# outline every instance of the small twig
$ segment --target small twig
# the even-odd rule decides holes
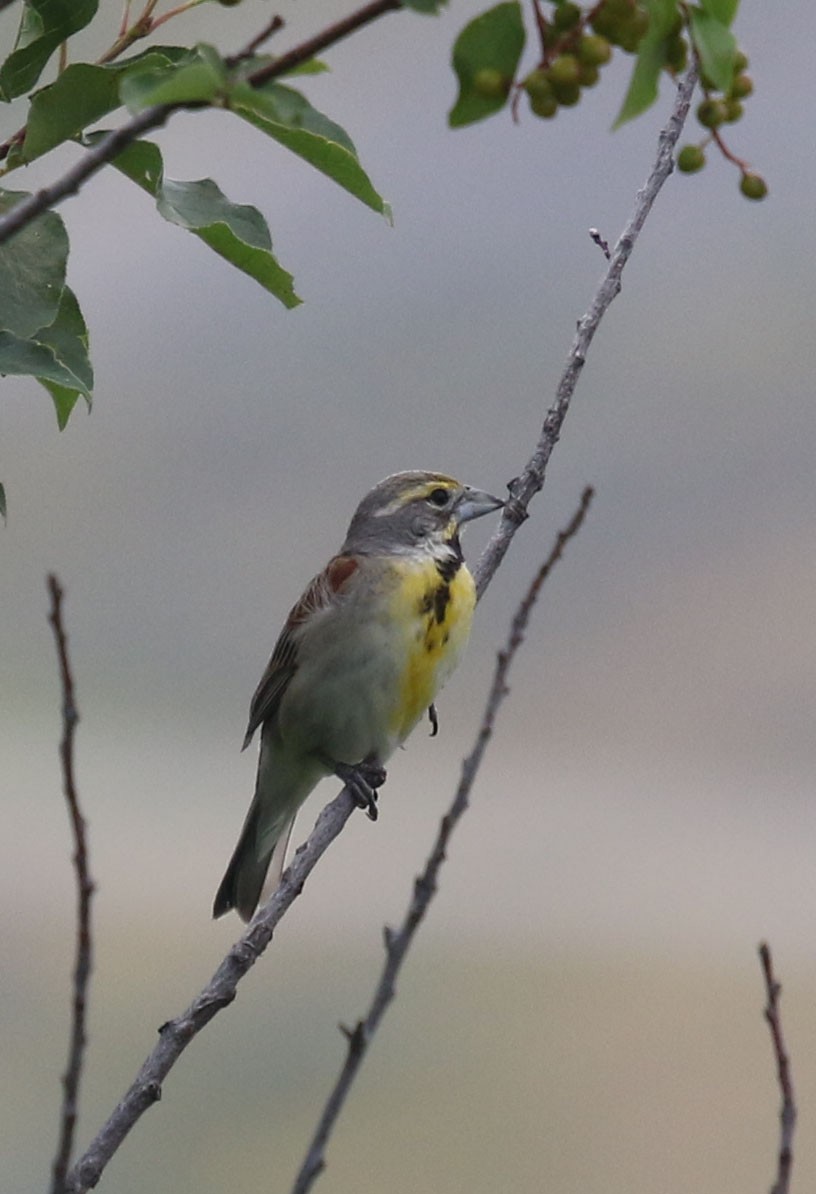
[[[771,1194],[788,1194],[793,1160],[793,1140],[797,1115],[789,1058],[784,1043],[779,1005],[782,985],[775,978],[770,948],[764,941],[759,947],[759,952],[767,996],[764,1016],[769,1026],[777,1072],[777,1078],[782,1100],[780,1111],[780,1136],[777,1171]]]
[[[598,229],[594,228],[589,228],[589,235],[592,240],[602,251],[606,259],[609,261],[611,260],[611,252],[607,241],[602,236]]]
[[[78,1113],[78,1098],[86,1041],[87,994],[92,965],[91,903],[94,887],[89,868],[85,821],[80,808],[74,773],[74,736],[79,717],[76,704],[66,636],[62,621],[62,605],[63,591],[56,576],[51,573],[47,581],[51,602],[49,621],[53,629],[57,651],[62,695],[62,718],[63,730],[60,748],[64,793],[69,813],[74,842],[73,862],[76,874],[77,898],[77,933],[73,987],[72,1012],[68,1063],[63,1079],[63,1096],[58,1147],[53,1165],[52,1194],[63,1194],[66,1188],[66,1179]]]
[[[248,82],[253,86],[258,87],[308,61],[323,50],[387,13],[403,9],[402,0],[370,0],[369,3],[323,30],[319,33],[248,76]]]
[[[265,27],[246,44],[241,50],[225,59],[228,66],[232,67],[243,61],[253,57],[262,44],[284,27],[286,21],[279,15],[274,15]]]
[[[129,24],[130,9],[132,0],[125,0],[123,12],[119,30],[119,38],[126,34]]]
[[[749,163],[744,159],[733,153],[728,147],[724,140],[720,131],[716,128],[712,128],[709,132],[710,137],[717,145],[720,151],[725,158],[740,169],[741,173],[746,173],[750,167]]]
[[[544,581],[561,556],[567,543],[581,528],[594,492],[588,487],[583,493],[578,509],[567,527],[559,533],[553,548],[531,583],[513,618],[506,645],[499,653],[481,724],[473,750],[463,762],[460,781],[453,800],[442,820],[422,874],[415,880],[411,898],[400,929],[384,929],[385,960],[366,1015],[352,1030],[343,1029],[349,1043],[345,1062],[330,1094],[292,1189],[292,1194],[306,1194],[324,1168],[326,1145],[380,1022],[395,993],[396,980],[416,932],[437,892],[439,873],[446,858],[449,842],[459,821],[469,806],[470,794],[493,731],[499,709],[508,692],[507,677],[516,652],[521,644],[534,605]]]

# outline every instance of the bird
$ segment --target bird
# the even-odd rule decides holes
[[[476,598],[475,583],[463,556],[459,533],[465,523],[502,508],[506,502],[442,473],[414,470],[392,474],[374,486],[358,505],[339,553],[314,577],[291,610],[251,702],[243,750],[260,729],[260,748],[255,792],[239,838],[213,903],[214,919],[234,908],[245,922],[251,920],[263,892],[278,887],[296,812],[320,780],[331,775],[338,777],[373,821],[377,816],[377,790],[386,779],[385,764],[427,711],[434,735],[438,728],[434,699],[455,668],[468,639]]]

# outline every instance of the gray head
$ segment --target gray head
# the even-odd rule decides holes
[[[391,475],[380,482],[363,498],[352,519],[342,552],[370,554],[385,551],[408,552],[424,545],[433,552],[434,547],[454,543],[462,524],[498,509],[504,505],[503,501],[483,491],[471,488],[444,474],[424,471],[406,471]]]

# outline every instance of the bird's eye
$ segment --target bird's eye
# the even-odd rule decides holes
[[[441,509],[448,503],[450,494],[448,490],[440,487],[432,490],[428,495],[427,500],[434,506]]]

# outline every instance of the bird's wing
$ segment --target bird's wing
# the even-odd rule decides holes
[[[358,558],[340,555],[332,558],[326,568],[312,580],[290,613],[275,646],[269,662],[251,702],[249,721],[242,749],[248,746],[257,727],[275,716],[283,695],[297,668],[298,641],[304,627],[315,614],[332,605],[359,567]]]

